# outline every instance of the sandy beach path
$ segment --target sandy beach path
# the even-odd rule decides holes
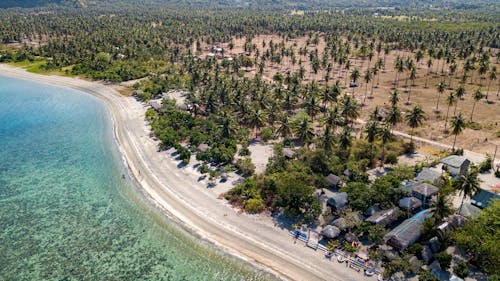
[[[115,135],[120,149],[132,175],[153,203],[165,211],[172,218],[195,235],[207,240],[228,252],[290,280],[377,280],[373,277],[369,278],[336,262],[325,259],[320,252],[316,252],[300,243],[295,244],[288,234],[288,230],[280,227],[278,223],[266,216],[241,214],[223,201],[215,197],[214,193],[198,182],[195,175],[190,171],[177,167],[177,162],[165,152],[157,152],[157,143],[149,137],[150,129],[144,118],[145,107],[133,98],[120,95],[110,87],[99,83],[59,76],[47,76],[29,73],[22,69],[0,64],[0,74],[17,78],[34,80],[40,82],[76,89],[97,96],[105,102],[113,116]]]

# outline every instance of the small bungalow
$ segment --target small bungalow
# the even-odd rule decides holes
[[[290,148],[283,148],[283,152],[285,157],[288,159],[294,159],[295,157],[295,151]]]
[[[468,170],[470,165],[470,160],[462,156],[452,155],[449,156],[444,158],[439,161],[439,162],[443,164],[443,170],[447,170],[448,171],[453,175],[465,174]]]
[[[332,225],[327,225],[321,230],[320,234],[327,238],[331,239],[335,238],[339,236],[341,231],[336,227]]]
[[[204,143],[203,143],[199,145],[198,144],[197,150],[203,153],[204,152],[210,149],[211,148],[208,144]]]
[[[439,189],[439,188],[433,185],[425,183],[421,183],[416,185],[412,186],[412,196],[418,199],[423,202],[422,203],[423,207],[427,207],[432,197],[438,193]]]
[[[341,183],[341,178],[335,175],[330,173],[326,178],[325,178],[328,183],[333,187],[339,187]]]
[[[491,200],[496,199],[500,199],[500,195],[491,192],[486,190],[482,190],[477,193],[471,198],[471,204],[481,209],[487,207],[491,204]]]
[[[375,204],[373,205],[367,209],[365,210],[364,214],[369,217],[370,216],[371,216],[381,211],[382,211],[379,206],[379,204]]]
[[[403,210],[408,211],[413,211],[421,207],[422,206],[422,202],[418,199],[414,197],[405,197],[401,199],[400,199],[398,203],[398,204]]]
[[[365,220],[373,224],[385,226],[397,220],[398,218],[398,209],[396,208],[391,208],[393,209],[383,210],[378,212],[372,215]]]
[[[401,251],[405,249],[411,245],[419,239],[421,234],[421,229],[424,221],[428,218],[432,217],[432,210],[425,210],[418,213],[412,217],[406,220],[398,226],[385,235],[384,238],[387,244]]]
[[[345,192],[339,192],[341,193],[336,193],[331,196],[327,201],[327,206],[331,207],[333,211],[340,211],[344,209],[347,205],[348,201],[348,194]]]
[[[438,171],[431,169],[427,167],[424,167],[414,180],[418,183],[428,182],[434,184],[436,184],[440,177],[441,177],[441,173],[438,172]]]

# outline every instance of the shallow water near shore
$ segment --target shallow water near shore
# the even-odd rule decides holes
[[[111,116],[101,101],[94,97],[74,90],[0,76],[0,280],[232,280],[274,280],[272,276],[218,250],[186,233],[150,204],[128,178],[126,169],[113,138]]]

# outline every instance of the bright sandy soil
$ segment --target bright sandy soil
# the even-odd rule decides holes
[[[252,215],[242,214],[232,208],[223,200],[217,199],[217,193],[197,181],[198,176],[191,168],[178,168],[178,162],[167,152],[158,153],[157,142],[149,138],[150,130],[148,123],[144,120],[145,106],[133,98],[121,95],[108,86],[75,78],[55,76],[46,76],[29,73],[24,70],[5,65],[0,65],[0,74],[9,76],[77,89],[101,98],[111,111],[115,126],[114,131],[120,149],[133,177],[137,180],[139,186],[155,205],[164,210],[166,214],[195,235],[207,240],[228,252],[287,279],[298,280],[375,280],[345,267],[345,265],[325,259],[321,252],[316,252],[299,243],[294,244],[293,240],[288,234],[288,229],[278,221],[266,215]]]

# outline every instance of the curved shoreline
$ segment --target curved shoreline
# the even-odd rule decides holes
[[[145,107],[131,97],[122,96],[108,86],[75,78],[56,76],[47,76],[29,73],[22,69],[0,64],[0,73],[7,76],[35,81],[79,90],[100,98],[107,106],[113,119],[114,136],[130,174],[140,189],[151,201],[171,218],[194,235],[212,243],[223,250],[279,277],[294,280],[371,280],[360,274],[323,258],[323,256],[304,246],[293,243],[286,228],[278,226],[276,222],[266,217],[253,216],[239,213],[211,194],[186,171],[178,168],[176,163],[165,154],[157,152],[157,145],[149,136],[149,129],[144,119]]]

